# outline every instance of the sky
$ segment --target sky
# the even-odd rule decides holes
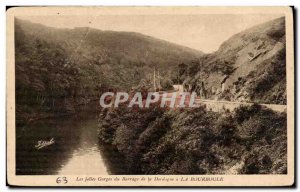
[[[137,32],[188,47],[209,53],[217,50],[222,43],[233,35],[246,29],[251,27],[280,17],[282,15],[264,14],[241,14],[237,15],[231,14],[216,14],[206,15],[198,14],[196,15],[109,15],[87,16],[24,16],[19,18],[21,19],[28,20],[35,23],[39,23],[48,26],[60,28],[90,27],[102,30],[123,31],[128,31]]]

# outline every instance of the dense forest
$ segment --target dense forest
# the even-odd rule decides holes
[[[152,82],[153,70],[160,71],[162,88],[169,88],[173,86],[171,81],[177,74],[177,66],[181,63],[187,63],[200,57],[203,53],[186,47],[181,46],[140,34],[131,32],[123,32],[105,31],[89,28],[59,29],[44,26],[40,24],[35,24],[24,20],[16,19],[15,24],[16,90],[17,123],[21,125],[34,119],[52,115],[60,115],[73,113],[77,110],[81,110],[77,107],[89,101],[99,99],[100,94],[109,89],[121,90],[126,91],[143,86],[150,86]]]

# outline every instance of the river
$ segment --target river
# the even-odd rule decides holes
[[[118,153],[109,146],[99,143],[97,135],[97,113],[85,111],[70,117],[62,117],[39,120],[24,127],[17,128],[16,151],[16,175],[53,175],[57,174],[62,175],[76,175],[80,174],[91,175],[125,174],[122,159]],[[36,146],[39,141],[49,141],[52,139],[54,143],[39,149]]]

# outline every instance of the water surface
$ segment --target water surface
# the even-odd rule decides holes
[[[99,143],[97,135],[97,125],[98,121],[96,112],[82,112],[70,117],[63,117],[46,119],[40,120],[22,127],[17,127],[16,154],[16,174],[23,175],[51,175],[55,174],[70,175],[82,174],[93,175],[124,174],[122,159],[118,153],[110,147]],[[53,137],[54,143],[39,149],[35,147],[39,141],[50,141]]]

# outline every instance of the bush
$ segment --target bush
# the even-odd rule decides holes
[[[222,112],[218,113],[204,110],[205,108],[167,110],[154,106],[154,109],[136,109],[120,108],[112,110],[100,118],[99,138],[103,141],[109,142],[113,146],[122,154],[126,157],[126,161],[130,168],[128,174],[239,174],[281,174],[286,172],[286,113],[279,114],[258,105],[240,107],[233,112]]]

